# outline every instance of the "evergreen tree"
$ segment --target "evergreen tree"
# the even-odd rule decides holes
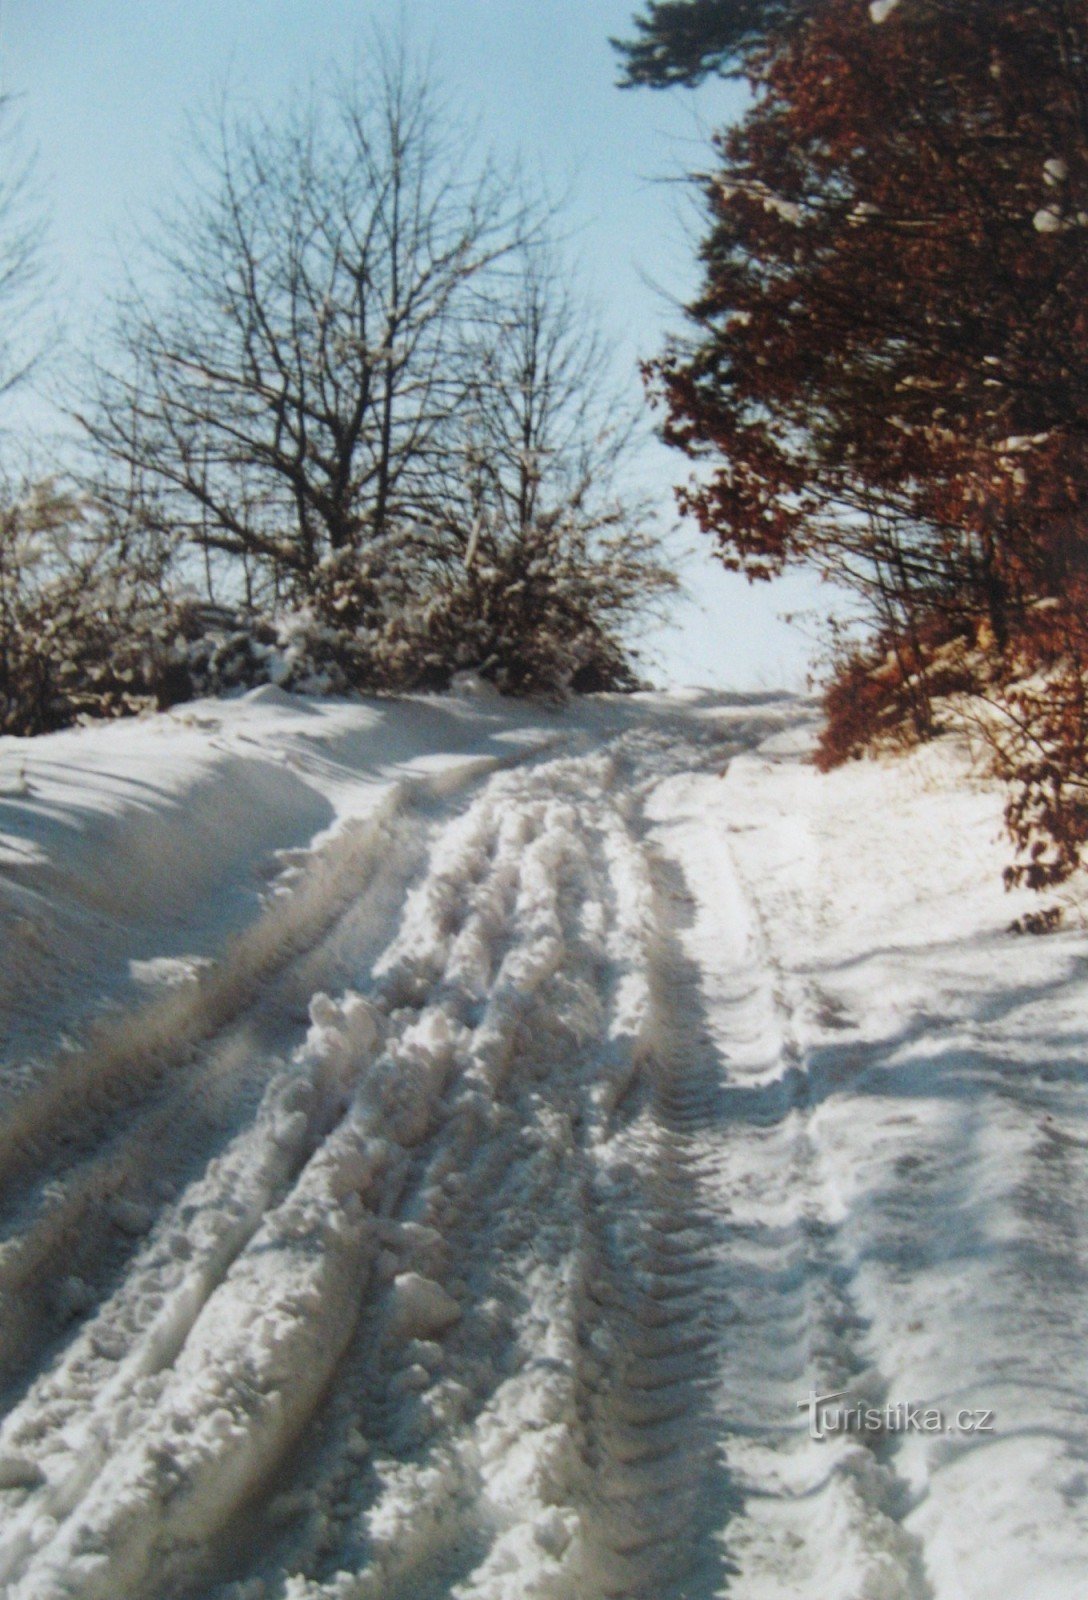
[[[622,86],[668,87],[677,85],[694,86],[713,73],[729,76],[743,72],[772,36],[784,34],[812,9],[812,0],[651,0],[644,14],[634,18],[637,37],[629,41],[612,40],[624,63]]]

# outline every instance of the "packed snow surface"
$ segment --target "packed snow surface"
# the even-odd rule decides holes
[[[1000,794],[974,780],[954,743],[820,777],[809,763],[813,711],[794,699],[702,693],[593,699],[567,712],[514,707],[468,685],[451,697],[349,704],[299,701],[277,691],[0,747],[0,1594],[13,1600],[748,1600],[1083,1600],[1088,1580],[1088,949],[1079,929],[1033,940],[1007,931],[1023,903],[1001,892]]]

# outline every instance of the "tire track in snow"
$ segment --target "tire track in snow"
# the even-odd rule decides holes
[[[301,1037],[309,996],[361,962],[366,969],[388,937],[405,884],[420,865],[432,813],[440,819],[481,776],[516,761],[515,757],[464,760],[452,769],[392,785],[364,819],[350,823],[317,852],[289,852],[291,867],[257,923],[233,942],[212,969],[131,1015],[97,1024],[86,1046],[37,1071],[38,1079],[4,1110],[7,1138],[0,1152],[0,1391],[11,1392],[43,1359],[72,1318],[84,1314],[119,1278],[158,1215],[254,1114],[271,1066]]]
[[[103,1182],[116,1193],[118,1155],[125,1159],[125,1208],[145,1210],[132,1196],[144,1176],[155,1181],[149,1200],[160,1202],[157,1222],[150,1205],[134,1222],[122,1211],[123,1261],[112,1263],[116,1274],[134,1249],[139,1251],[115,1294],[75,1338],[58,1366],[37,1383],[0,1432],[0,1477],[34,1488],[42,1475],[41,1458],[48,1462],[47,1484],[0,1533],[0,1575],[8,1575],[49,1531],[48,1520],[70,1515],[133,1423],[133,1413],[155,1406],[163,1375],[172,1367],[210,1297],[341,1118],[348,1096],[345,1072],[320,1061],[274,1075],[251,1119],[234,1138],[217,1118],[207,1123],[208,1142],[183,1151],[180,1172],[208,1164],[205,1175],[184,1187],[177,1202],[161,1207],[165,1151],[178,1143],[179,1125],[191,1137],[197,1119],[186,1098],[202,1091],[219,1055],[237,1056],[247,1078],[269,1076],[269,1061],[250,1036],[255,1020],[252,1008],[244,1023],[194,1060],[162,1101],[137,1115],[102,1156],[77,1167],[55,1200],[36,1230],[16,1240],[25,1254],[5,1262],[9,1297],[23,1274],[46,1255],[60,1256],[60,1272],[73,1263],[63,1247],[73,1245],[102,1261],[102,1236],[117,1230],[117,1211],[103,1202]],[[295,1005],[292,960],[307,977],[327,956],[321,946],[336,935],[339,917],[373,915],[408,871],[421,821],[412,817],[386,837],[379,870],[367,872],[363,896],[328,920],[314,948],[295,953],[279,972],[280,993],[261,996],[258,1003],[281,1028]],[[140,1248],[138,1238],[155,1224],[151,1244]]]
[[[577,1328],[577,1407],[583,1537],[571,1593],[593,1593],[605,1600],[718,1591],[728,1569],[721,1536],[737,1502],[717,1452],[716,1421],[706,1403],[714,1368],[719,1312],[709,1290],[718,1227],[701,1191],[697,1140],[710,1096],[713,1065],[689,1019],[686,988],[673,940],[671,902],[677,891],[661,859],[628,836],[626,875],[640,884],[645,1010],[640,1042],[647,1096],[634,1120],[618,1127],[601,1151],[601,1167],[588,1192]]]
[[[388,959],[379,964],[375,992],[402,1003],[394,1013],[391,1050],[401,1082],[412,1077],[421,1043],[454,1045],[453,1086],[432,1141],[411,1117],[401,1131],[414,1153],[395,1213],[380,1225],[379,1279],[391,1287],[365,1303],[353,1347],[339,1368],[311,1468],[279,1480],[268,1515],[274,1521],[288,1507],[313,1528],[289,1535],[293,1566],[316,1571],[352,1542],[344,1524],[356,1518],[361,1571],[313,1592],[420,1594],[420,1582],[450,1561],[471,1569],[470,1549],[485,1553],[472,1587],[490,1593],[487,1568],[524,1534],[540,1554],[538,1535],[557,1549],[566,1535],[562,1512],[533,1489],[508,1497],[513,1437],[530,1428],[539,1438],[522,1454],[531,1481],[547,1471],[546,1457],[570,1444],[563,1416],[571,1380],[561,1355],[544,1359],[534,1334],[516,1328],[531,1249],[567,1264],[574,1205],[569,1159],[580,1097],[592,1117],[602,1074],[596,1050],[604,1020],[596,984],[606,933],[603,907],[584,891],[593,887],[572,801],[581,801],[610,763],[562,763],[501,782],[446,838]],[[402,1280],[413,1272],[454,1291],[465,1311],[439,1349],[434,1340],[398,1337]],[[368,1484],[358,1465],[360,1418],[373,1435],[374,1477]],[[477,889],[468,856],[488,863]],[[393,1129],[401,1119],[394,1096],[384,1120]],[[543,1206],[542,1227],[525,1213],[535,1199]],[[266,1546],[267,1516],[254,1537]],[[618,1047],[611,1064],[628,1071]],[[437,1370],[428,1387],[426,1362]]]
[[[794,1034],[792,989],[775,967],[757,909],[728,850],[711,863],[685,820],[719,799],[696,779],[689,789],[650,796],[651,839],[683,886],[673,904],[687,904],[677,923],[678,986],[687,972],[687,1019],[719,1062],[716,1085],[696,1111],[703,1124],[698,1162],[709,1210],[719,1219],[715,1252],[719,1339],[716,1405],[720,1416],[720,1443],[740,1507],[726,1534],[736,1591],[759,1600],[784,1593],[819,1600],[847,1573],[856,1591],[891,1600],[929,1600],[921,1542],[901,1526],[913,1499],[895,1467],[896,1442],[855,1436],[814,1443],[798,1408],[809,1393],[844,1392],[844,1403],[881,1404],[888,1395],[854,1290],[857,1259],[828,1203],[831,1191],[812,1137],[809,1063]]]
[[[277,1204],[317,1150],[319,1157],[350,1097],[344,1063],[304,1062],[302,1071],[284,1073],[266,1092],[255,1120],[218,1156],[222,1132],[209,1150],[190,1152],[190,1163],[212,1157],[207,1173],[159,1216],[152,1244],[142,1251],[115,1296],[76,1339],[57,1369],[40,1381],[0,1433],[0,1488],[29,1489],[28,1502],[0,1535],[0,1572],[10,1575],[36,1545],[51,1539],[51,1521],[68,1516],[93,1486],[96,1472],[131,1429],[132,1413],[157,1404],[160,1375],[173,1364],[208,1302]],[[374,922],[418,855],[423,817],[400,817],[396,796],[368,832],[360,871],[336,882],[335,901],[309,925],[318,929],[316,944],[298,950],[298,936],[277,970],[280,992],[257,994],[270,1025],[283,1025],[301,995],[310,995],[314,973],[352,958],[368,967],[381,940]],[[114,1146],[103,1159],[77,1164],[65,1190],[54,1180],[44,1225],[15,1241],[26,1253],[7,1262],[9,1295],[23,1272],[64,1239],[57,1217],[72,1228],[100,1196],[94,1180],[117,1165],[118,1150],[130,1146],[128,1179],[135,1165],[163,1176],[153,1136],[187,1118],[185,1096],[209,1074],[209,1057],[202,1053],[170,1088],[164,1102],[119,1128]],[[267,1077],[267,1063],[246,1039],[235,1041],[245,1058],[249,1069]],[[369,1010],[348,1005],[349,1032],[364,1031],[373,1030]],[[349,1069],[358,1069],[359,1037],[338,1052],[353,1057]],[[155,1219],[141,1217],[121,1233],[143,1234]],[[315,876],[328,885],[329,863],[319,860]],[[239,1033],[253,1031],[255,1014],[251,1005]],[[60,1465],[50,1459],[50,1442],[60,1440]],[[257,950],[269,944],[267,930],[257,930]],[[288,907],[288,923],[298,924],[298,905]],[[335,867],[347,865],[339,839]],[[446,779],[435,786],[439,795],[451,787]],[[117,1219],[90,1218],[103,1228]],[[318,1019],[323,1014],[320,999],[311,1008]],[[99,1252],[92,1225],[90,1250]]]
[[[83,1462],[57,1489],[55,1474],[27,1508],[23,1523],[34,1523],[41,1534],[42,1516],[68,1516],[69,1522],[38,1565],[32,1564],[12,1593],[47,1593],[50,1572],[88,1569],[85,1579],[71,1591],[87,1595],[127,1593],[130,1584],[138,1594],[138,1574],[145,1569],[156,1540],[168,1542],[183,1530],[189,1540],[216,1527],[215,1490],[226,1478],[228,1506],[240,1487],[231,1477],[240,1475],[243,1491],[253,1477],[259,1478],[307,1413],[306,1404],[293,1394],[286,1419],[243,1428],[241,1442],[228,1436],[239,1428],[226,1420],[226,1440],[208,1440],[200,1467],[187,1469],[196,1480],[196,1492],[180,1497],[190,1502],[175,1529],[169,1516],[151,1516],[147,1489],[134,1495],[146,1513],[144,1529],[134,1512],[117,1520],[117,1507],[124,1504],[125,1450],[107,1466],[99,1482]],[[234,1266],[213,1294],[202,1293],[194,1330],[175,1367],[192,1369],[205,1327],[220,1300],[244,1297],[247,1264],[256,1252],[282,1250],[290,1261],[293,1243],[319,1226],[314,1218],[314,1202],[305,1198],[307,1188],[332,1182],[333,1216],[351,1200],[360,1170],[364,1179],[373,1170],[384,1173],[375,1202],[379,1215],[393,1204],[405,1161],[395,1150],[400,1143],[410,1147],[422,1136],[415,1125],[429,1116],[428,1103],[438,1091],[433,1055],[402,1029],[394,1058],[382,1058],[376,1083],[365,1084],[341,1126],[326,1138],[281,1206],[262,1219],[260,1204],[251,1208],[251,1224],[238,1232]],[[373,1052],[374,1007],[350,1001],[344,1007],[314,1003],[318,1056],[348,1057],[349,1074],[356,1077]],[[316,1384],[300,1383],[299,1390],[313,1403],[354,1321],[355,1292],[345,1294],[342,1279],[339,1293],[317,1298],[318,1322],[325,1330],[321,1360],[312,1363],[314,1371],[325,1374]],[[428,878],[414,900],[423,905],[425,967],[442,968],[434,947],[457,945],[455,926],[446,926],[442,872]],[[396,1018],[405,994],[427,979],[418,962],[392,961],[376,968],[375,1000]],[[323,1254],[336,1256],[340,1234],[350,1241],[348,1255],[359,1269],[375,1250],[375,1229],[354,1219],[341,1227],[328,1221],[329,1247]],[[284,1348],[307,1347],[313,1336],[301,1330],[297,1316],[282,1312],[283,1293],[279,1292],[281,1315],[266,1316],[272,1360],[282,1360]],[[173,1458],[169,1448],[137,1439],[136,1447],[129,1450],[128,1477],[157,1479],[147,1468],[157,1463],[169,1475]],[[94,1560],[80,1553],[106,1545],[118,1551],[108,1560]],[[28,1552],[25,1544],[10,1549],[9,1570],[18,1566]],[[144,1431],[161,1436],[170,1424],[157,1415]],[[213,1373],[216,1366],[214,1340],[210,1352],[204,1339],[203,1358]],[[158,1391],[137,1396],[168,1412]],[[393,1154],[386,1151],[387,1142],[370,1128],[392,1132]],[[227,1376],[243,1357],[244,1344],[226,1364]],[[147,1375],[142,1358],[131,1364],[140,1383]],[[248,1276],[267,1289],[267,1272],[255,1271]],[[303,1114],[287,1106],[289,1125]],[[419,934],[408,917],[408,943]],[[287,1269],[273,1281],[280,1292],[280,1278],[291,1280]],[[109,1410],[116,1411],[118,1395],[109,1396]],[[300,1233],[297,1215],[301,1210],[307,1222]],[[245,1439],[246,1431],[255,1436],[251,1450]],[[77,1520],[70,1515],[77,1504],[81,1512]],[[110,1452],[104,1449],[96,1453],[101,1460]],[[27,1429],[34,1435],[33,1415]],[[246,1248],[246,1234],[254,1236]],[[255,1236],[253,1222],[261,1223]],[[178,1373],[168,1374],[172,1384]]]
[[[462,815],[435,828],[431,858],[387,950],[338,1001],[317,1001],[309,1043],[250,1129],[254,1150],[236,1152],[252,1183],[248,1221],[203,1280],[182,1339],[171,1339],[186,1275],[167,1286],[156,1370],[132,1365],[99,1414],[75,1391],[28,1400],[10,1458],[33,1539],[12,1561],[11,1600],[144,1600],[154,1571],[157,1597],[201,1594],[244,1600],[708,1599],[760,1564],[745,1534],[757,1496],[783,1497],[782,1471],[797,1468],[797,1427],[770,1428],[838,1339],[837,1360],[855,1361],[863,1332],[814,1182],[803,1129],[803,1066],[777,1038],[761,1073],[743,1070],[764,1048],[771,982],[761,964],[727,952],[709,967],[726,992],[740,1071],[712,1038],[686,933],[693,914],[690,867],[632,801],[669,771],[721,756],[634,735],[595,755],[538,761],[487,782]],[[861,1461],[833,1464],[860,1571],[886,1595],[920,1600],[879,1500],[887,1488]],[[33,1428],[53,1408],[59,1449],[82,1437],[89,1467],[67,1487]],[[273,1127],[285,1143],[261,1195],[257,1151],[269,1153]],[[778,1574],[804,1577],[797,1594],[822,1591],[775,1546]],[[224,1214],[214,1166],[205,1175],[207,1217]],[[315,1107],[289,1098],[309,1073]],[[781,1195],[758,1192],[777,1171]],[[302,951],[307,980],[323,969]],[[193,1243],[194,1217],[174,1232]]]
[[[421,1147],[386,1239],[403,1253],[385,1263],[386,1278],[415,1268],[470,1308],[440,1340],[395,1341],[389,1301],[368,1302],[307,1467],[278,1481],[268,1516],[257,1518],[251,1544],[269,1548],[269,1521],[285,1515],[293,1525],[280,1539],[280,1576],[241,1581],[231,1594],[334,1595],[340,1600],[438,1595],[555,1594],[620,1593],[630,1558],[602,1533],[602,1495],[585,1471],[587,1363],[578,1334],[604,1330],[591,1301],[606,1292],[604,1270],[578,1273],[595,1209],[586,1192],[601,1174],[600,1146],[640,1117],[651,1010],[647,944],[657,936],[646,866],[613,795],[618,762],[611,758],[551,765],[510,781],[476,808],[486,833],[488,809],[501,816],[509,838],[491,852],[495,871],[459,917],[453,956],[445,966],[390,963],[390,993],[413,999],[413,1019],[433,1014],[435,1002],[472,1030],[455,1051],[454,1087],[432,1147]],[[680,1199],[690,1180],[675,1139],[646,1184],[662,1205],[651,1217],[663,1237],[646,1250],[650,1281],[637,1358],[664,1398],[630,1393],[625,1407],[589,1422],[614,1456],[616,1418],[630,1446],[631,1462],[612,1461],[613,1510],[632,1527],[668,1481],[661,1428],[698,1429],[698,1375],[692,1368],[691,1297],[668,1298],[701,1268],[690,1236],[678,1238],[675,1223],[701,1222]],[[702,1449],[659,1524],[659,1578],[689,1540],[694,1486],[704,1488],[711,1453]],[[465,875],[463,864],[443,876],[451,892]],[[474,950],[475,982],[466,984],[465,951]]]
[[[50,1329],[58,1336],[71,1316],[86,1312],[121,1274],[157,1220],[199,1171],[228,1148],[236,1130],[254,1115],[270,1070],[305,1013],[315,963],[320,967],[345,918],[388,919],[402,884],[419,862],[424,819],[393,796],[374,819],[331,843],[331,860],[319,856],[295,893],[274,899],[264,919],[212,972],[133,1017],[122,1019],[72,1062],[62,1064],[43,1092],[15,1112],[18,1143],[8,1154],[0,1237],[0,1380],[8,1386],[46,1353]],[[304,1162],[330,1113],[322,1111],[295,1156],[295,1167]]]
[[[467,1578],[525,1521],[516,1490],[505,1508],[513,1435],[539,1435],[523,1459],[530,1478],[545,1470],[544,1457],[567,1442],[560,1418],[569,1384],[560,1359],[543,1359],[534,1338],[517,1363],[517,1321],[530,1245],[564,1254],[565,1218],[548,1215],[569,1149],[578,1067],[556,1074],[556,1050],[583,1051],[599,1025],[600,1004],[587,977],[572,981],[588,882],[572,802],[593,785],[585,763],[570,764],[565,784],[563,764],[505,781],[481,801],[431,875],[378,979],[391,996],[412,998],[408,1032],[443,1022],[442,1033],[457,1035],[454,1088],[435,1139],[419,1145],[402,1204],[387,1226],[379,1274],[391,1287],[365,1314],[336,1383],[324,1430],[328,1437],[304,1488],[288,1487],[272,1510],[294,1503],[317,1527],[294,1538],[293,1563],[319,1572],[354,1546],[361,1570],[313,1583],[313,1593],[420,1596],[442,1571]],[[452,1290],[466,1310],[443,1341],[398,1336],[398,1285],[413,1271]],[[371,1469],[361,1474],[357,1455],[359,1426],[370,1436]],[[469,869],[474,852],[489,862],[482,882]],[[583,954],[592,966],[597,940],[591,930]],[[434,930],[446,926],[454,935],[441,950]],[[537,1495],[524,1483],[527,1498],[549,1520]],[[526,1206],[542,1205],[535,1231]],[[591,910],[587,921],[599,929],[602,918]]]

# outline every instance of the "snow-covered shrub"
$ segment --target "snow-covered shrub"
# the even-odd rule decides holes
[[[642,605],[673,585],[672,577],[654,561],[653,541],[641,534],[603,540],[593,553],[586,549],[584,531],[556,520],[511,534],[477,539],[477,560],[452,566],[405,561],[404,548],[426,543],[415,530],[402,531],[383,552],[342,552],[319,563],[308,595],[268,613],[239,611],[192,601],[180,612],[174,669],[188,675],[189,693],[214,695],[266,682],[303,694],[444,690],[457,673],[473,672],[506,694],[563,697],[571,693],[634,689],[640,684],[624,632]]]
[[[604,571],[595,576],[584,572],[553,573],[543,562],[521,564],[514,555],[508,563],[469,569],[455,584],[406,617],[399,641],[404,669],[422,678],[447,680],[456,671],[473,671],[506,694],[563,697],[571,693],[634,689],[640,684],[619,629],[614,594],[610,599]]]
[[[160,702],[164,686],[159,680],[164,659],[163,644],[139,588],[106,559],[93,533],[91,509],[46,481],[8,495],[0,508],[0,732],[28,735],[64,726],[84,718],[128,715]]]

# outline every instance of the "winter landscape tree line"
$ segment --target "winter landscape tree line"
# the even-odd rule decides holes
[[[600,335],[567,278],[551,209],[510,169],[479,155],[432,81],[399,48],[387,48],[356,76],[342,76],[275,115],[240,118],[225,104],[196,152],[200,181],[153,225],[140,271],[118,300],[110,338],[93,352],[69,408],[86,444],[80,469],[8,491],[0,556],[0,728],[19,734],[267,681],[305,691],[438,688],[471,669],[510,693],[627,689],[639,682],[627,637],[631,620],[675,581],[660,559],[650,508],[627,493],[621,477],[638,418],[623,400]],[[22,192],[7,204],[13,268],[0,282],[11,307],[32,265],[34,239],[20,228]]]
[[[306,690],[437,688],[471,668],[512,693],[633,687],[630,624],[672,585],[649,508],[622,492],[633,427],[554,239],[557,219],[512,171],[477,156],[436,89],[394,48],[357,76],[265,118],[238,118],[226,104],[198,153],[201,182],[154,226],[147,256],[70,403],[87,445],[81,469],[9,486],[0,523],[0,729],[22,733],[263,681]],[[749,110],[714,136],[708,168],[693,179],[703,207],[702,286],[681,329],[645,374],[668,440],[695,463],[680,504],[713,539],[725,564],[760,582],[798,565],[820,573],[849,604],[832,628],[823,764],[968,718],[1011,788],[1008,821],[1020,853],[1009,878],[1044,888],[1070,876],[1088,842],[1088,542],[1083,513],[1088,447],[1088,3],[1072,0],[655,0],[616,46],[626,87],[684,87],[716,74],[745,81]],[[0,288],[12,327],[41,251],[26,174],[8,165]],[[28,357],[15,336],[3,347],[5,387],[23,374]]]

